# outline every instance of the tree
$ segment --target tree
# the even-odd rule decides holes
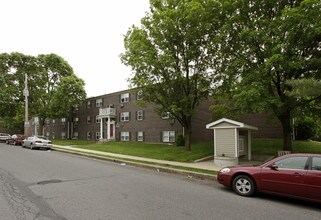
[[[5,118],[7,122],[17,123],[23,119],[24,98],[23,94],[25,75],[26,73],[28,77],[29,101],[29,111],[30,117],[37,116],[40,118],[40,132],[42,128],[45,118],[58,117],[64,117],[72,106],[78,104],[85,99],[86,95],[84,88],[84,82],[74,75],[72,67],[62,58],[56,54],[40,55],[36,57],[26,55],[19,53],[13,53],[11,54],[0,54],[0,69],[1,73],[0,78],[0,88],[3,105],[1,105],[0,117]],[[61,109],[56,107],[61,105]],[[62,96],[62,90],[64,93]]]
[[[317,0],[250,0],[234,1],[224,1],[224,11],[228,18],[222,30],[222,63],[221,70],[225,78],[224,85],[228,87],[235,105],[241,110],[262,111],[273,111],[281,123],[283,128],[284,144],[283,149],[292,151],[291,128],[291,119],[296,110],[302,107],[312,106],[316,100],[320,101],[321,91],[317,91],[314,97],[299,99],[293,94],[294,88],[289,82],[293,80],[309,79],[320,80],[321,76],[321,47],[320,43],[321,37],[321,2]]]
[[[74,75],[72,67],[60,56],[53,54],[46,55],[39,55],[37,58],[38,62],[39,72],[36,77],[36,79],[31,80],[37,82],[36,89],[38,91],[34,91],[34,97],[32,91],[30,91],[30,97],[32,98],[30,106],[34,105],[36,107],[31,109],[32,114],[39,117],[39,129],[41,132],[46,118],[57,118],[66,116],[73,105],[79,105],[86,97],[86,93],[84,89],[84,82],[75,75]],[[62,90],[65,94],[60,94]]]
[[[192,126],[192,118],[196,108],[200,102],[208,97],[210,86],[215,78],[208,49],[216,46],[213,36],[219,31],[219,5],[216,1],[200,0],[186,0],[182,1],[172,0],[150,0],[150,11],[141,21],[141,28],[134,26],[129,29],[124,39],[125,49],[125,53],[121,55],[122,62],[131,67],[133,71],[133,75],[130,79],[131,86],[143,89],[143,97],[145,101],[154,103],[158,106],[156,110],[160,113],[168,112],[184,127],[185,145],[186,150],[191,150],[190,141]]]

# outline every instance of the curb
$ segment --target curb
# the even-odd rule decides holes
[[[143,161],[132,161],[128,159],[124,158],[99,155],[87,153],[86,152],[74,151],[71,149],[63,149],[58,147],[52,147],[52,150],[66,153],[84,156],[102,160],[104,160],[116,163],[129,165],[143,168],[155,170],[155,171],[160,172],[174,174],[185,176],[189,178],[191,178],[203,180],[216,180],[216,175],[203,173],[199,172],[190,171],[176,168],[172,168],[160,165],[153,165]]]

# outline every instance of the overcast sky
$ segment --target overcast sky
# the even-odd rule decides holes
[[[119,55],[124,52],[123,41],[123,37],[127,31],[133,24],[139,25],[141,18],[145,17],[145,12],[149,10],[149,0],[0,0],[0,19],[1,23],[0,42],[0,53],[20,52],[26,55],[33,55],[54,53],[64,58],[73,68],[76,75],[85,81],[85,87],[88,97],[96,96],[128,89],[128,84],[127,79],[131,73],[130,68],[125,66],[120,62]]]

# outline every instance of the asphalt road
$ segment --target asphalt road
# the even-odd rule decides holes
[[[24,149],[18,146],[11,146],[0,143],[0,220],[48,219],[71,220],[122,219],[126,220],[145,219],[194,219],[261,219],[285,220],[302,219],[321,219],[321,210],[320,205],[298,201],[263,195],[252,198],[239,197],[229,190],[213,181],[191,179],[185,176],[163,173],[148,169],[131,166],[53,151],[35,150]]]

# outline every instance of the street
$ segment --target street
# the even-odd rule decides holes
[[[252,198],[247,198],[235,195],[232,191],[216,183],[216,181],[191,179],[185,176],[157,172],[157,170],[142,168],[53,151],[23,149],[19,146],[13,146],[0,143],[0,220],[44,219],[65,220],[128,219],[132,220],[139,219],[242,219],[277,219],[288,220],[299,219],[312,220],[321,219],[321,210],[320,205],[316,204],[264,195],[259,195]]]

